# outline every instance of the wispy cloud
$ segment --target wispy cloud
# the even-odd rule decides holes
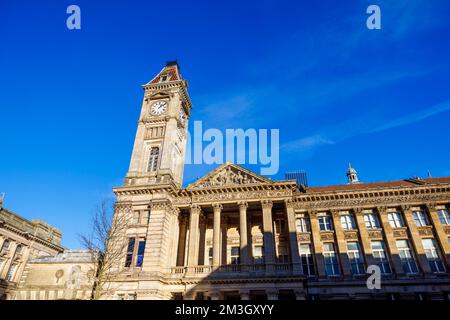
[[[351,119],[343,123],[340,123],[332,127],[324,128],[322,131],[309,136],[294,140],[282,145],[282,149],[288,152],[311,151],[316,148],[337,143],[349,138],[355,137],[360,135],[376,133],[402,126],[410,125],[450,110],[450,100],[447,100],[431,107],[390,121],[380,126],[372,126],[372,124],[380,121],[373,121],[369,122],[361,117],[357,119]]]
[[[367,133],[373,133],[382,131],[398,127],[415,123],[423,120],[430,117],[444,112],[450,109],[450,100],[443,102],[438,104],[430,108],[414,113],[408,115],[394,120],[386,123],[383,125],[375,128],[371,130],[367,131]]]

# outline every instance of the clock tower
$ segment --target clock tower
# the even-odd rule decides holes
[[[143,86],[144,94],[130,165],[125,181],[125,186],[171,183],[181,187],[182,183],[186,145],[187,124],[192,104],[187,92],[188,82],[182,79],[179,66],[175,60],[167,63],[165,67],[149,82]]]

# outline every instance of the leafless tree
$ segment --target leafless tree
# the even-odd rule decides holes
[[[82,246],[94,254],[95,260],[91,273],[93,280],[93,287],[91,297],[92,300],[97,300],[109,292],[109,285],[111,277],[119,266],[125,250],[126,243],[123,239],[130,218],[125,214],[118,214],[114,215],[114,205],[113,201],[105,200],[94,209],[92,213],[90,229],[88,233],[79,235],[80,241]]]

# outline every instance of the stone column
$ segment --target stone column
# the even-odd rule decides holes
[[[247,223],[247,210],[248,204],[245,202],[240,202],[239,204],[238,202],[239,208],[239,213],[240,213],[239,217],[240,225],[239,229],[240,237],[240,260],[241,264],[246,265],[250,264],[248,260],[249,254],[248,255],[249,250],[248,244]]]
[[[393,235],[393,231],[389,223],[387,213],[386,207],[376,207],[379,214],[387,244],[387,248],[390,254],[391,266],[394,272],[398,275],[404,275],[404,273],[396,244],[396,241]]]
[[[215,291],[213,291],[208,294],[210,296],[211,300],[219,300],[220,296],[219,292]]]
[[[228,264],[228,255],[227,248],[228,248],[227,244],[228,240],[227,238],[228,222],[228,217],[223,216],[221,223],[221,252],[220,257],[221,255],[220,261],[220,265],[224,265]]]
[[[375,260],[373,258],[371,244],[371,240],[370,240],[368,231],[365,225],[364,216],[363,210],[359,208],[353,210],[355,217],[355,218],[357,225],[363,252],[367,266],[375,264]]]
[[[185,264],[184,258],[185,258],[186,239],[187,233],[187,220],[185,216],[181,216],[180,219],[179,243],[178,248],[177,266],[184,266]]]
[[[202,214],[200,216],[200,232],[199,239],[200,237],[199,244],[199,265],[205,265],[205,248],[206,234],[207,220],[206,215]]]
[[[299,275],[303,273],[301,265],[301,259],[300,261],[298,242],[297,238],[296,221],[293,203],[291,199],[285,202],[287,219],[288,227],[289,238],[290,250],[291,259],[293,270],[292,268],[293,274]]]
[[[271,273],[274,271],[275,258],[274,237],[273,232],[272,209],[273,205],[272,201],[268,200],[264,200],[260,203],[262,204],[263,218],[263,232],[264,254],[265,258],[266,272]]]
[[[326,276],[325,271],[324,259],[323,254],[323,248],[320,231],[319,225],[317,217],[317,211],[308,211],[308,215],[310,219],[311,230],[312,242],[314,252],[313,253],[315,257],[315,261],[316,273],[319,278],[322,278]]]
[[[201,211],[200,206],[196,205],[192,205],[190,211],[190,227],[189,236],[188,259],[188,266],[194,266],[198,265],[198,253],[199,245],[198,247],[199,239],[199,218]]]
[[[338,254],[340,265],[341,263],[342,275],[345,277],[351,276],[351,272],[350,265],[347,253],[347,243],[343,229],[341,224],[339,211],[333,209],[331,213],[332,215],[333,222],[336,238],[339,255]]]
[[[443,262],[446,266],[449,271],[450,251],[450,245],[448,241],[449,235],[446,234],[444,227],[440,221],[437,213],[436,204],[427,204],[427,209],[429,213],[430,219],[434,227],[435,232],[442,251],[441,253],[443,257]]]
[[[413,219],[412,213],[411,206],[407,205],[403,205],[402,208],[403,214],[411,236],[412,244],[415,249],[418,264],[423,273],[428,274],[432,273],[429,263],[425,255],[424,249],[422,243],[422,239],[420,235],[417,227]]]
[[[213,265],[216,269],[220,264],[220,225],[222,205],[220,204],[214,204],[213,207],[214,212],[213,221]]]

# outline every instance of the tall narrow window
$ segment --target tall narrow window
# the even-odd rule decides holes
[[[262,246],[254,246],[253,251],[253,255],[254,263],[257,264],[264,264],[264,247]]]
[[[305,217],[301,217],[296,220],[296,226],[297,232],[309,232],[310,230],[308,217],[304,216]]]
[[[449,225],[450,223],[450,215],[448,211],[446,210],[439,210],[437,213],[441,224],[445,225]]]
[[[136,261],[136,267],[142,267],[143,263],[145,248],[146,241],[144,240],[140,240],[138,244],[137,254]]]
[[[285,220],[280,218],[281,219],[277,219],[274,221],[275,229],[276,234],[283,234],[287,231],[286,230]]]
[[[389,223],[392,228],[399,228],[404,226],[404,224],[400,213],[398,212],[392,212],[394,213],[389,213],[388,216]]]
[[[310,244],[300,244],[299,247],[299,253],[301,260],[303,272],[303,274],[310,276],[315,275],[313,259],[311,251],[311,247]]]
[[[2,253],[9,249],[10,245],[10,243],[11,243],[9,239],[5,239],[2,245],[1,251]]]
[[[347,215],[343,215],[340,217],[341,221],[341,225],[344,230],[351,230],[356,228],[354,220],[352,215],[346,214]]]
[[[329,215],[324,215],[326,216],[321,216],[318,218],[320,230],[323,231],[329,231],[333,229],[332,227],[332,223],[331,218]]]
[[[213,264],[213,249],[214,248],[210,247],[208,249],[208,261],[210,266],[214,265]]]
[[[126,256],[125,267],[130,267],[132,263],[133,256],[135,243],[135,238],[130,238],[128,244]]]
[[[325,271],[327,276],[330,276],[339,275],[340,271],[339,270],[338,259],[334,248],[334,244],[332,243],[325,243],[323,246],[323,253],[325,265]]]
[[[153,172],[157,170],[159,154],[159,148],[157,147],[152,147],[150,151],[150,155],[148,165],[148,172]]]
[[[366,228],[369,229],[380,228],[380,225],[378,217],[373,213],[369,213],[371,214],[365,214],[364,216],[364,220]]]
[[[234,247],[231,247],[231,253],[230,257],[231,261],[231,264],[240,264],[240,247],[236,247],[238,246]]]
[[[385,246],[383,241],[372,241],[371,245],[373,257],[380,269],[382,274],[389,274],[391,273],[391,269],[389,263],[386,253]]]
[[[280,263],[289,263],[289,259],[288,250],[286,246],[284,245],[279,245],[277,249],[278,249],[277,262]]]
[[[7,274],[6,276],[6,280],[9,281],[14,281],[14,279],[18,265],[17,264],[13,264],[9,269]]]
[[[428,221],[424,212],[425,211],[419,210],[413,212],[413,219],[417,227],[418,226],[424,226],[428,225]]]
[[[415,261],[409,244],[407,240],[398,240],[397,239],[396,244],[398,250],[399,256],[401,260],[403,269],[405,273],[409,274],[413,274],[418,273],[418,269]]]
[[[422,242],[424,249],[425,254],[431,268],[432,272],[436,273],[440,273],[445,272],[445,269],[440,257],[438,249],[434,240],[432,239],[422,239]]]
[[[361,253],[359,244],[356,242],[349,242],[347,245],[347,254],[350,262],[352,274],[354,275],[358,275],[366,273],[365,272],[365,268]]]

